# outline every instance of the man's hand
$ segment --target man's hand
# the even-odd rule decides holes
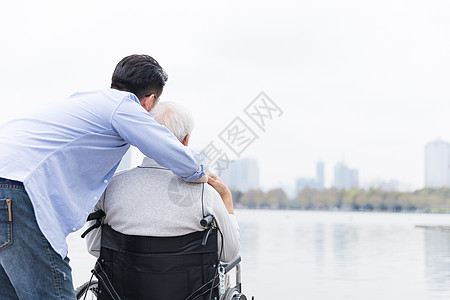
[[[208,184],[209,184],[218,192],[221,197],[224,204],[229,214],[234,214],[232,198],[232,195],[230,191],[225,184],[217,175],[211,174],[209,172],[208,177]]]

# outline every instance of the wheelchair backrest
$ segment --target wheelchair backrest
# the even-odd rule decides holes
[[[101,248],[99,262],[122,300],[159,299],[183,300],[189,297],[192,293],[203,294],[195,299],[209,299],[211,290],[208,283],[208,288],[203,288],[208,282],[212,283],[217,273],[218,262],[217,229],[212,229],[205,245],[201,245],[207,231],[196,232],[177,237],[154,237],[125,235],[114,230],[109,226],[105,224],[102,228]],[[98,299],[112,299],[107,292],[99,293]],[[218,291],[214,287],[211,298],[218,297]],[[100,281],[98,290],[103,290],[104,286]]]

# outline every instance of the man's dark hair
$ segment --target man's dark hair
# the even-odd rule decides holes
[[[155,59],[147,55],[131,55],[122,59],[117,65],[112,76],[111,88],[123,91],[127,91],[136,95],[139,100],[141,100],[145,97],[154,94],[157,99],[160,96],[163,90],[165,83],[168,79],[168,75]]]

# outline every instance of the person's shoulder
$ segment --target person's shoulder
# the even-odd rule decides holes
[[[139,175],[136,167],[131,169],[123,170],[116,173],[114,175],[109,182],[106,189],[108,192],[109,197],[118,193],[120,194],[124,192],[130,192],[130,190],[136,189],[140,184],[141,180],[139,180]]]
[[[212,199],[216,199],[221,201],[221,198],[219,194],[212,186],[207,183],[201,183],[205,185],[204,186],[205,196],[210,198]]]
[[[119,103],[125,100],[130,100],[134,102],[139,102],[138,98],[132,93],[115,89],[110,88],[108,89],[103,89],[88,91],[80,91],[73,94],[68,99],[88,99],[90,98],[99,100],[101,99],[105,99],[109,100],[113,102]]]
[[[169,172],[159,172],[162,171],[156,168],[141,167],[143,165],[119,171],[115,173],[110,182],[110,185],[114,185],[119,183],[123,184],[124,183],[135,185],[138,185],[147,180],[149,185],[156,185],[160,184],[164,182],[171,182],[174,178],[179,177]],[[180,180],[177,185],[182,185],[185,181]]]
[[[129,169],[123,170],[122,170],[114,174],[110,181],[110,185],[121,181],[126,180],[135,176],[138,176],[134,173],[138,172],[138,168],[137,167]]]
[[[114,89],[110,88],[112,89],[102,90],[102,92],[115,98],[122,102],[124,101],[128,101],[135,102],[139,104],[140,102],[136,95],[130,92],[122,91]]]
[[[184,181],[181,177],[173,174],[171,174],[170,182],[177,184],[181,189],[181,186],[184,190],[186,188],[192,191],[197,191],[195,192],[203,193],[204,198],[209,200],[216,199],[221,199],[219,194],[218,193],[213,187],[206,183],[198,183],[188,182]]]

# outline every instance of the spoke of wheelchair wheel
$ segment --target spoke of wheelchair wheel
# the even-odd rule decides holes
[[[83,287],[81,291],[79,291],[77,295],[77,299],[84,300],[88,300],[97,299],[98,290],[97,283],[95,282],[90,285],[86,284],[87,285]]]
[[[86,300],[97,299],[97,294],[95,290],[90,288],[86,293],[83,298],[83,300],[85,296]]]

